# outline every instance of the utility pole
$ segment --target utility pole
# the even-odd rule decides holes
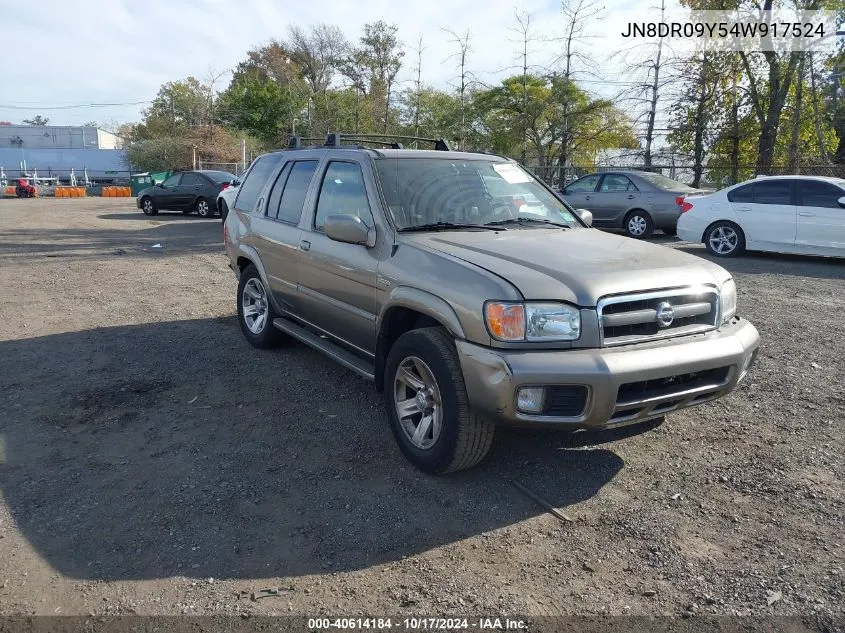
[[[243,169],[242,173],[246,171],[247,167],[246,160],[247,160],[246,155],[246,144],[245,139],[242,139],[242,157]]]
[[[196,154],[197,146],[195,145],[192,146],[192,151],[193,155],[192,162],[193,166],[192,169],[196,170],[197,166],[197,156]]]

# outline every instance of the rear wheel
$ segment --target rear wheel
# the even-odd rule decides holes
[[[650,237],[653,233],[654,227],[652,219],[647,212],[639,210],[629,212],[626,217],[624,223],[624,227],[626,234],[630,237],[638,239],[642,239]]]
[[[677,234],[677,228],[678,227],[675,226],[671,227],[667,227],[662,229],[662,232],[666,235],[672,236],[676,236]]]
[[[240,277],[238,288],[238,296],[237,307],[239,324],[245,337],[253,346],[264,349],[273,347],[280,341],[283,336],[273,325],[273,320],[278,316],[273,309],[268,290],[264,284],[255,266],[250,265],[245,268]]]
[[[157,215],[158,211],[153,200],[149,197],[144,197],[141,201],[141,207],[144,214],[150,216]]]
[[[718,221],[710,226],[705,232],[704,241],[706,249],[713,255],[719,257],[733,257],[742,253],[745,249],[745,238],[742,229],[737,225],[731,222],[725,221]]]
[[[196,201],[195,205],[195,209],[197,213],[200,217],[207,218],[212,216],[212,208],[208,202],[205,198],[201,198]]]
[[[385,370],[386,381],[385,400],[391,429],[401,451],[414,466],[428,473],[445,473],[471,468],[484,458],[492,443],[495,427],[470,409],[463,377],[452,338],[440,326],[409,331],[395,342],[388,355]]]

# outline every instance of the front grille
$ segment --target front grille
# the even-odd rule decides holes
[[[718,292],[714,286],[697,287],[606,297],[599,301],[597,308],[602,330],[603,344],[607,346],[638,342],[701,332],[715,328],[718,318]]]
[[[683,393],[697,388],[714,387],[723,385],[727,382],[730,366],[717,368],[643,381],[627,383],[620,386],[618,392],[616,406],[619,407],[652,399],[670,396]]]
[[[572,386],[550,386],[546,388],[545,401],[542,415],[562,417],[576,417],[581,416],[586,406],[587,394],[587,388],[584,386],[570,385]]]

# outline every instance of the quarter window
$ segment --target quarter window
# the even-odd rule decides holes
[[[361,169],[357,163],[334,161],[329,163],[323,179],[319,195],[315,220],[315,228],[322,231],[326,218],[331,215],[357,215],[367,227],[371,227],[373,223]]]
[[[173,187],[178,186],[182,177],[181,173],[170,176],[162,184],[163,187]]]
[[[235,209],[242,212],[250,213],[254,211],[260,195],[270,175],[282,160],[282,155],[277,153],[275,154],[267,154],[258,158],[250,169],[248,174],[239,188],[238,195],[235,202]]]

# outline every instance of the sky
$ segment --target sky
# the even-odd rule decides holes
[[[15,0],[0,0],[0,48],[3,60],[3,78],[0,84],[0,120],[15,123],[39,113],[50,118],[51,125],[76,125],[91,121],[127,122],[140,120],[141,112],[163,83],[192,75],[200,79],[233,68],[251,49],[274,38],[285,38],[288,25],[335,24],[354,42],[360,37],[363,24],[381,19],[396,24],[407,52],[400,82],[409,86],[416,63],[414,48],[421,33],[425,49],[422,61],[423,82],[446,89],[458,79],[454,46],[443,26],[460,33],[471,30],[470,68],[484,83],[495,83],[505,75],[519,73],[521,38],[516,31],[515,12],[528,12],[537,40],[529,49],[529,66],[550,68],[562,51],[561,37],[565,21],[558,0],[334,0],[117,0],[41,0],[36,4],[21,4]],[[602,96],[612,96],[632,80],[623,70],[626,43],[619,35],[624,20],[656,18],[653,0],[604,0],[604,19],[591,21],[580,48],[592,59],[592,68],[578,65],[582,87]],[[214,86],[223,91],[232,75],[224,75]],[[77,107],[83,104],[122,104],[99,107]]]

